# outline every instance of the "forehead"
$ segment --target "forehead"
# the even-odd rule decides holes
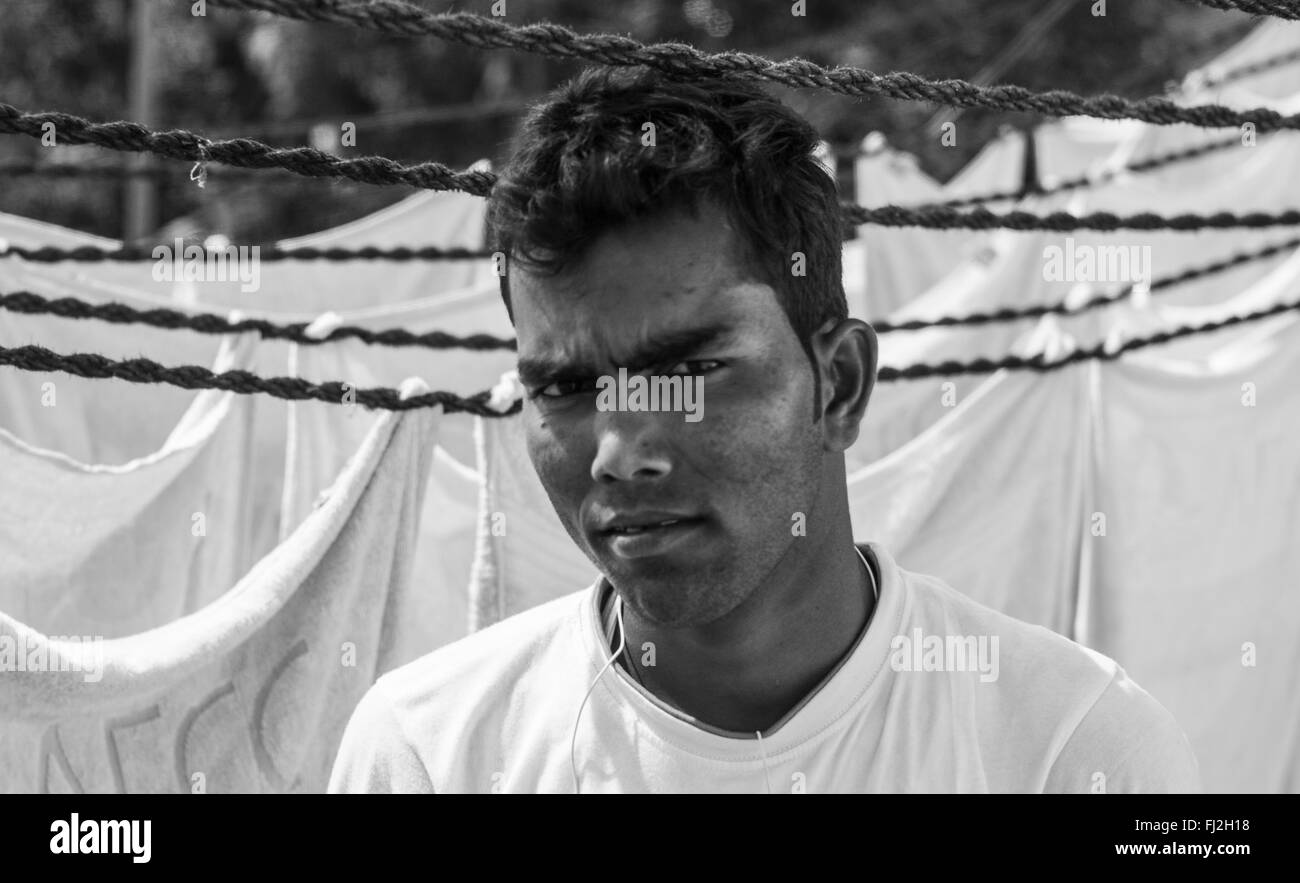
[[[773,289],[757,281],[755,269],[743,266],[741,242],[720,210],[706,203],[695,218],[685,211],[667,213],[622,225],[601,235],[577,262],[558,275],[547,276],[511,266],[510,290],[520,357],[580,353],[594,357],[611,353],[663,332],[686,330],[706,325],[725,324],[746,335],[785,322]]]

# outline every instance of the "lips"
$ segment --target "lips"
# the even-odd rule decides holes
[[[699,545],[707,536],[707,519],[702,517],[678,517],[650,522],[615,524],[600,533],[601,542],[611,555],[628,562],[638,559],[660,558],[671,555],[700,554],[703,548]]]
[[[642,525],[614,526],[603,532],[613,536],[622,535],[636,535],[656,529],[678,524],[693,519],[669,519],[663,521]]]
[[[603,519],[597,531],[604,536],[635,535],[677,525],[702,520],[697,516],[673,513],[647,512],[634,514],[621,514]]]

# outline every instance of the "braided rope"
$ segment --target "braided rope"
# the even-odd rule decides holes
[[[1071,308],[1062,303],[1013,308],[1002,308],[986,312],[944,317],[931,320],[910,320],[899,322],[880,321],[871,323],[877,333],[920,330],[936,327],[974,326],[1036,318],[1051,314],[1066,316],[1077,315],[1121,301],[1132,294],[1135,286],[1128,285],[1114,292],[1099,294]],[[1300,248],[1300,236],[1255,251],[1239,253],[1222,260],[1172,274],[1152,281],[1148,290],[1153,293],[1171,288],[1196,279],[1211,276],[1242,265]]]
[[[1211,332],[1235,325],[1259,320],[1291,311],[1300,311],[1300,302],[1278,304],[1246,314],[1229,317],[1195,326],[1187,326],[1128,340],[1114,350],[1107,350],[1105,341],[1087,349],[1076,350],[1057,360],[1049,360],[1041,353],[1028,357],[1009,355],[997,360],[982,358],[966,362],[952,361],[930,364],[919,364],[899,369],[881,368],[877,373],[878,381],[921,379],[930,377],[990,373],[1004,368],[1014,370],[1031,370],[1040,373],[1058,369],[1078,362],[1091,360],[1112,361],[1129,352],[1181,338]]]
[[[1232,69],[1219,76],[1210,76],[1206,74],[1197,85],[1203,89],[1213,88],[1243,79],[1300,61],[1300,49],[1295,49],[1256,62],[1248,63]]]
[[[1300,4],[1292,0],[1195,0],[1197,3],[1224,11],[1239,11],[1246,12],[1252,15],[1260,15],[1292,20],[1300,20]]]
[[[344,159],[310,147],[278,148],[247,138],[213,141],[186,130],[152,131],[143,125],[127,121],[96,123],[74,115],[58,112],[24,112],[10,105],[0,103],[0,134],[20,134],[41,138],[45,123],[53,123],[59,144],[91,144],[119,151],[152,153],[174,159],[201,163],[214,162],[245,168],[282,168],[303,176],[345,178],[371,184],[400,184],[434,190],[458,190],[480,196],[486,196],[497,176],[485,171],[457,172],[435,161],[406,166],[384,157],[372,156]]]
[[[10,161],[0,163],[0,175],[9,176],[38,175],[52,177],[79,177],[130,178],[163,178],[169,174],[169,170],[155,166],[139,167],[120,165],[76,165],[65,163],[39,163],[31,161]]]
[[[1159,125],[1186,123],[1207,127],[1239,127],[1250,122],[1259,131],[1300,127],[1300,116],[1285,116],[1267,107],[1238,111],[1217,105],[1184,107],[1161,97],[1130,100],[1110,94],[1086,97],[1062,90],[1039,92],[1012,85],[979,86],[959,79],[933,80],[907,72],[880,74],[853,67],[827,68],[802,59],[777,62],[742,52],[705,53],[688,45],[676,43],[643,44],[630,38],[607,34],[580,34],[554,23],[517,26],[465,13],[433,13],[399,0],[372,0],[364,5],[333,0],[211,0],[215,6],[270,13],[294,19],[335,23],[409,36],[432,36],[482,49],[514,49],[556,58],[581,59],[611,66],[645,65],[674,77],[696,79],[709,77],[766,81],[797,88],[815,88],[853,96],[882,96],[965,108],[974,107],[1037,113],[1054,117],[1080,115],[1106,119],[1132,118]]]
[[[315,383],[298,378],[281,377],[263,378],[242,370],[215,373],[202,366],[167,367],[148,359],[113,360],[94,353],[58,354],[37,345],[11,348],[0,347],[0,366],[7,365],[30,371],[60,371],[87,378],[116,378],[138,383],[164,383],[187,389],[216,389],[244,394],[261,393],[287,400],[313,400],[341,404],[350,391],[356,404],[378,410],[408,410],[441,405],[446,412],[463,411],[490,419],[519,413],[523,402],[517,400],[504,412],[496,411],[488,405],[492,395],[486,390],[465,398],[442,390],[403,399],[395,388],[352,389],[339,381]],[[878,370],[877,379],[882,382],[942,376],[989,373],[1002,369],[1029,370],[1042,373],[1091,359],[1109,361],[1138,349],[1300,309],[1300,302],[1279,304],[1247,314],[1130,339],[1114,350],[1107,350],[1104,343],[1050,361],[1042,353],[1029,357],[1010,355],[998,360],[981,358],[969,362],[947,361],[935,364],[918,364],[899,369],[885,367]]]
[[[247,139],[214,142],[182,129],[157,133],[132,122],[97,123],[59,112],[27,113],[0,103],[0,133],[17,133],[40,137],[44,122],[63,123],[59,137],[71,143],[91,143],[117,150],[148,151],[175,159],[196,160],[198,169],[209,161],[255,168],[278,167],[312,177],[340,176],[375,184],[402,184],[436,190],[458,190],[486,197],[498,176],[489,170],[457,172],[433,161],[408,167],[379,156],[347,160],[307,147],[280,149]],[[1085,229],[1109,232],[1122,229],[1188,231],[1205,229],[1256,228],[1300,224],[1300,211],[1290,210],[1275,214],[1256,212],[1243,215],[1222,212],[1211,215],[1182,214],[1168,218],[1150,212],[1123,217],[1104,211],[1081,216],[1058,212],[1043,216],[1018,210],[999,215],[979,207],[965,214],[943,206],[902,207],[888,206],[873,208],[843,204],[844,221],[852,226],[867,224],[896,227],[987,230],[998,228],[1063,232]]]
[[[324,261],[379,260],[400,262],[434,260],[459,260],[488,258],[494,253],[484,249],[425,247],[393,247],[385,248],[370,246],[355,248],[331,247],[308,247],[285,249],[273,246],[258,246],[257,258],[262,261]],[[129,262],[154,260],[152,247],[128,245],[117,249],[103,249],[92,246],[80,246],[69,248],[46,246],[31,248],[12,246],[0,249],[0,258],[17,257],[31,262],[52,263],[67,261],[74,262]]]
[[[52,163],[29,161],[0,161],[0,176],[26,176],[30,175],[59,178],[151,178],[166,179],[174,176],[175,171],[166,167],[99,163],[76,164],[65,162]],[[288,176],[267,176],[260,174],[258,169],[247,168],[221,167],[220,173],[212,177],[221,180],[256,180],[260,183],[271,182],[281,183],[298,182],[299,178]]]
[[[1240,145],[1240,138],[1235,137],[1158,155],[1140,162],[1105,170],[1095,175],[1084,175],[1065,180],[1034,192],[1034,196],[1045,196],[1101,184],[1126,174],[1147,172]],[[170,169],[156,167],[136,167],[117,165],[96,165],[46,164],[30,162],[0,163],[0,176],[39,176],[65,178],[167,178],[173,173]],[[946,200],[915,206],[957,208],[975,206],[990,202],[1022,199],[1026,194],[1016,189]],[[219,180],[257,180],[259,184],[269,181],[280,183],[301,181],[300,177],[260,176],[257,168],[219,167],[223,170],[215,177]],[[404,181],[390,180],[367,182],[380,185],[402,185]],[[852,159],[866,154],[859,150],[844,154],[843,158]],[[1300,50],[1293,56],[1300,60]],[[290,173],[294,169],[281,169]]]
[[[69,319],[93,319],[119,324],[142,324],[165,329],[182,329],[209,334],[256,332],[264,338],[284,340],[306,345],[317,345],[340,339],[356,339],[368,344],[395,346],[416,346],[434,349],[514,350],[516,341],[485,334],[458,336],[439,331],[417,334],[401,329],[376,331],[354,326],[342,326],[323,336],[307,336],[305,323],[282,325],[259,319],[230,320],[217,314],[183,312],[165,308],[141,310],[122,303],[90,303],[71,297],[48,299],[32,292],[0,293],[0,309],[23,314],[47,314]],[[1062,303],[1014,308],[1002,308],[992,311],[927,320],[909,320],[895,323],[884,320],[871,323],[877,333],[920,330],[935,327],[972,326],[1035,318],[1050,314],[1076,315],[1120,301],[1131,294],[1134,286],[1126,286],[1115,292],[1097,295],[1071,308]],[[1149,291],[1158,292],[1198,278],[1206,277],[1300,247],[1300,236],[1253,251],[1238,253],[1222,260],[1192,268],[1151,281]]]
[[[997,214],[979,206],[965,213],[943,206],[920,206],[915,208],[888,206],[868,209],[854,205],[843,205],[844,217],[851,225],[868,224],[891,227],[921,227],[935,229],[958,229],[981,230],[1006,229],[1026,231],[1070,232],[1080,230],[1111,232],[1119,230],[1170,230],[1187,232],[1207,229],[1262,228],[1300,225],[1300,210],[1291,209],[1276,213],[1252,212],[1243,215],[1227,212],[1219,212],[1208,215],[1185,213],[1167,217],[1149,211],[1128,216],[1100,211],[1078,216],[1060,211],[1043,215],[1017,210]]]
[[[1033,192],[1033,196],[1040,197],[1101,184],[1126,174],[1144,173],[1241,145],[1241,139],[1236,136],[1158,155],[1138,162],[1104,170],[1094,175],[1085,175],[1063,180],[1051,186]],[[931,207],[959,208],[980,205],[984,203],[1012,199],[1023,199],[1026,195],[1021,189],[987,193],[979,196],[957,198],[915,206],[916,208]]]
[[[18,161],[0,162],[0,175],[38,175],[56,177],[150,177],[163,178],[171,174],[164,168],[116,165],[45,163]],[[1235,67],[1219,75],[1201,79],[1200,88],[1210,88],[1262,73],[1300,61],[1300,48]],[[1154,159],[1146,163],[1125,167],[1129,171],[1145,171],[1168,162],[1199,155],[1199,148],[1197,154],[1177,152],[1168,155],[1164,162]],[[945,205],[973,204],[977,202],[1008,198],[1020,194],[1008,193],[941,203]],[[224,169],[220,177],[240,178],[251,177],[258,170],[233,168]],[[868,154],[859,147],[837,151],[837,159],[850,160]],[[417,112],[415,121],[425,121],[445,114],[445,108],[428,108],[423,113]],[[506,108],[489,108],[493,113],[520,109],[524,104],[516,104]],[[368,118],[381,125],[390,115],[379,114]],[[262,177],[261,181],[289,182],[297,179],[274,177],[269,179]],[[1235,138],[1219,143],[1219,147],[1229,147],[1237,143]],[[1050,193],[1067,187],[1057,187],[1044,192]],[[397,115],[404,118],[412,116],[410,112]],[[308,124],[304,123],[298,128],[305,128]],[[1079,179],[1082,184],[1088,179]]]
[[[1300,61],[1300,49],[1288,51],[1250,63],[1236,67],[1218,76],[1208,76],[1199,83],[1201,88],[1212,88],[1262,73]]]
[[[233,321],[216,314],[202,313],[192,314],[165,308],[141,310],[122,303],[88,303],[75,298],[47,299],[32,292],[0,293],[0,309],[23,314],[48,314],[70,319],[92,319],[117,324],[142,324],[164,329],[181,329],[216,335],[255,332],[265,339],[284,340],[304,345],[317,345],[337,340],[356,339],[364,343],[399,347],[414,346],[436,349],[458,348],[479,351],[515,349],[515,341],[484,334],[460,336],[438,331],[417,334],[401,329],[374,330],[353,326],[341,326],[324,335],[314,336],[306,334],[309,323],[278,324],[262,319],[244,319]]]
[[[344,403],[346,395],[351,394],[357,404],[373,409],[398,411],[440,406],[447,412],[461,411],[485,417],[497,417],[520,411],[521,403],[517,402],[506,412],[498,412],[488,406],[490,394],[485,391],[466,397],[443,391],[434,391],[403,399],[396,388],[378,388],[356,389],[340,381],[314,383],[300,378],[282,377],[263,378],[241,369],[215,373],[205,367],[193,365],[168,367],[144,358],[115,360],[91,353],[57,354],[43,347],[30,345],[11,348],[0,347],[0,365],[8,365],[30,371],[60,371],[82,377],[98,379],[115,378],[137,383],[163,383],[187,389],[215,389],[243,394],[262,393],[285,400],[316,400],[337,404]]]

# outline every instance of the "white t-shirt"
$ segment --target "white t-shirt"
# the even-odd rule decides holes
[[[611,654],[598,622],[597,604],[604,581],[500,622],[383,676],[362,699],[348,724],[330,780],[330,792],[574,792],[571,739],[580,792],[1199,792],[1198,766],[1187,740],[1170,714],[1109,659],[1041,627],[1028,625],[973,602],[935,578],[905,571],[876,543],[859,546],[878,566],[880,599],[865,633],[834,674],[790,716],[760,739],[724,736],[695,725],[651,700],[620,666],[604,666]],[[603,667],[600,677],[575,725],[580,703]]]

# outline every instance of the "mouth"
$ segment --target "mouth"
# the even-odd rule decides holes
[[[615,525],[600,532],[602,536],[634,536],[680,525],[697,523],[703,520],[698,518],[674,518],[655,522],[633,525]]]
[[[663,555],[674,550],[681,552],[686,551],[680,546],[704,539],[705,533],[702,529],[707,519],[699,517],[669,518],[650,523],[615,525],[599,532],[599,536],[613,555],[624,560],[648,558]]]

